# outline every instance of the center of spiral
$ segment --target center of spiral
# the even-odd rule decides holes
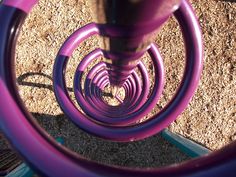
[[[111,106],[118,106],[123,103],[123,102],[125,98],[125,91],[123,87],[119,88],[115,86],[107,85],[102,92],[102,98],[105,102],[106,103]]]

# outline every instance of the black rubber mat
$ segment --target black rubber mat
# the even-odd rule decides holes
[[[19,165],[21,164],[21,160],[19,158],[16,153],[11,150],[7,149],[8,150],[0,150],[0,176],[5,176],[7,174]]]

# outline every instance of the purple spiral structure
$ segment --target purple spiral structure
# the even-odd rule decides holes
[[[157,133],[170,124],[187,106],[197,87],[202,67],[202,40],[199,25],[190,4],[185,0],[170,0],[116,1],[106,0],[103,7],[115,3],[114,9],[105,8],[105,12],[110,15],[104,16],[107,23],[91,23],[75,31],[62,46],[56,58],[53,74],[55,95],[64,113],[79,127],[92,134],[106,139],[125,142],[143,139]],[[109,166],[90,161],[56,143],[35,121],[22,102],[17,92],[14,65],[15,46],[20,29],[31,8],[39,1],[35,0],[4,0],[0,5],[0,92],[1,96],[0,103],[0,127],[16,149],[34,170],[43,176],[72,177],[76,176],[85,177],[109,177],[113,176],[122,177],[154,177],[161,176],[184,177],[221,176],[234,177],[236,165],[236,144],[233,143],[221,150],[206,156],[177,165],[163,168],[134,169]],[[182,30],[185,45],[186,61],[184,76],[176,94],[164,109],[146,121],[140,122],[142,118],[152,110],[160,98],[164,83],[164,68],[161,56],[156,45],[145,39],[150,39],[150,34],[164,23],[173,12]],[[76,100],[84,112],[79,111],[70,98],[67,90],[65,79],[66,65],[73,52],[82,41],[95,34],[109,38],[110,47],[106,49],[96,49],[84,57],[77,67],[74,79],[74,91]],[[125,95],[124,101],[114,94],[121,104],[117,106],[110,106],[102,98],[103,91],[109,85],[119,88],[123,88]],[[152,90],[150,90],[150,80],[148,72],[140,58],[147,50],[155,70],[155,82]],[[102,56],[111,62],[99,62],[86,74],[86,68],[95,60]],[[135,14],[128,16],[123,16],[131,10]],[[82,78],[85,74],[84,88],[82,86]]]

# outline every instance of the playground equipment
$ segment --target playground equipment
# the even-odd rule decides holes
[[[196,89],[200,77],[202,66],[202,40],[199,25],[192,9],[187,0],[142,0],[138,1],[132,0],[123,1],[115,0],[101,0],[96,4],[99,11],[99,23],[91,23],[75,31],[62,46],[56,58],[53,74],[55,95],[64,113],[80,128],[96,136],[115,141],[136,141],[153,135],[161,131],[173,121],[175,120],[188,104]],[[63,176],[100,177],[123,176],[127,177],[160,176],[189,176],[193,177],[204,176],[224,176],[231,177],[235,176],[236,159],[235,142],[221,150],[191,161],[177,165],[163,168],[135,169],[116,167],[97,163],[83,158],[60,145],[45,132],[34,120],[23,104],[17,92],[14,68],[14,60],[15,46],[19,32],[24,21],[31,9],[39,1],[35,0],[3,0],[0,6],[0,91],[1,95],[0,104],[0,127],[12,144],[32,168],[43,176]],[[186,61],[184,76],[176,94],[167,106],[157,114],[144,122],[140,122],[141,118],[151,111],[156,104],[162,92],[164,76],[162,59],[157,47],[151,40],[152,33],[160,27],[173,13],[181,28],[185,45]],[[72,53],[80,43],[95,34],[107,37],[109,46],[104,49],[97,49],[85,56],[78,66],[75,74],[74,85],[74,91],[77,101],[85,114],[79,111],[70,99],[64,79],[66,65]],[[121,87],[125,90],[125,97],[118,106],[111,106],[105,103],[102,98],[102,91],[110,84],[113,88],[113,96],[118,98],[117,93]],[[150,54],[155,70],[155,83],[153,89],[149,90],[149,79],[147,71],[140,58],[146,51]],[[81,86],[81,79],[87,66],[100,55],[108,60],[95,65],[87,74],[83,90]],[[173,138],[173,135],[163,132],[165,136]],[[134,68],[138,68],[141,77],[135,72]]]

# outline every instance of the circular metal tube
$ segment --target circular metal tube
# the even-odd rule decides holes
[[[227,176],[228,177],[235,177],[234,169],[236,168],[236,144],[235,142],[221,150],[204,157],[192,160],[188,162],[173,166],[154,169],[150,168],[146,169],[140,169],[120,168],[99,164],[85,159],[79,155],[72,152],[58,144],[33,121],[32,115],[28,112],[17,93],[15,78],[13,68],[14,60],[15,44],[20,27],[29,10],[38,1],[32,0],[20,0],[16,1],[8,0],[4,0],[0,6],[0,22],[1,24],[0,33],[0,93],[4,99],[0,99],[0,127],[12,144],[34,169],[43,176],[55,176],[60,177],[68,176],[72,177],[76,176],[91,177],[109,177],[114,175],[122,177],[172,176],[179,177]],[[136,129],[137,131],[141,130],[143,131],[138,138],[148,136],[155,133],[160,130],[160,126],[168,125],[182,110],[189,101],[197,85],[200,75],[202,59],[202,55],[201,36],[198,24],[194,14],[190,6],[186,0],[183,0],[179,9],[174,13],[181,26],[183,32],[186,49],[187,63],[183,81],[178,93],[165,109],[157,116],[159,120],[155,119],[142,123],[142,129]],[[129,135],[128,138],[133,136],[134,126],[130,130],[123,128]],[[68,60],[66,58],[62,61],[57,60],[57,63],[62,64]],[[172,117],[166,121],[162,122],[167,115]],[[64,96],[59,87],[58,94]],[[155,123],[160,123],[159,128],[154,126]],[[122,138],[123,132],[117,131]],[[46,156],[48,161],[42,164]],[[54,75],[63,74],[55,71]],[[151,133],[148,131],[150,127],[153,128]],[[95,30],[90,33],[95,33],[99,30]],[[64,101],[70,103],[66,98]],[[67,55],[61,57],[67,58]],[[75,116],[73,111],[71,115]],[[181,107],[179,110],[178,105]],[[120,140],[117,136],[117,140]]]

